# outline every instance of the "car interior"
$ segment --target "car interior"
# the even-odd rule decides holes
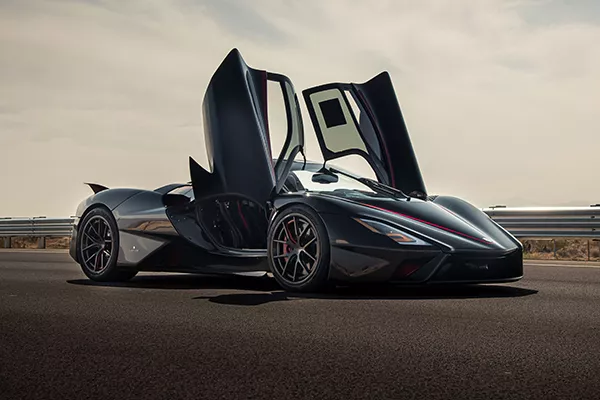
[[[207,228],[214,241],[227,248],[242,249],[265,249],[268,226],[268,218],[267,211],[262,205],[242,196],[230,194],[201,200],[196,208],[196,218],[201,221],[203,226]],[[300,180],[291,170],[283,185],[282,192],[297,192],[305,189]]]
[[[227,248],[242,249],[265,249],[268,225],[267,215],[264,207],[244,197],[235,195],[224,195],[217,198],[201,200],[197,208],[197,217],[208,230],[214,241]]]

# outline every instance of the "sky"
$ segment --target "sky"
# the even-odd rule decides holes
[[[110,187],[136,187],[152,189],[168,183],[189,181],[188,155],[207,167],[202,127],[201,104],[210,76],[231,48],[238,48],[250,66],[289,75],[297,90],[329,82],[363,82],[384,70],[390,72],[429,193],[459,196],[479,207],[501,204],[512,206],[587,205],[600,202],[599,168],[600,140],[600,5],[599,1],[520,0],[383,0],[371,2],[354,0],[253,0],[44,0],[0,0],[0,216],[72,216],[78,203],[92,192],[82,182],[95,182]],[[304,118],[308,158],[322,159],[310,121]],[[364,172],[364,164],[351,161],[357,172]]]

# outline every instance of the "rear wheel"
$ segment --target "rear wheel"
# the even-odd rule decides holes
[[[138,271],[131,269],[121,269],[117,267],[117,261],[119,245],[118,229],[114,218],[110,212],[102,208],[96,208],[91,211],[85,216],[81,222],[78,234],[78,259],[83,272],[91,280],[104,282],[109,281],[125,281],[134,277]]]
[[[297,205],[282,211],[271,225],[268,237],[268,258],[271,271],[278,282],[284,289],[292,291],[314,291],[324,288],[327,282],[329,268],[330,254],[329,240],[326,229],[320,217],[311,209],[305,206]]]

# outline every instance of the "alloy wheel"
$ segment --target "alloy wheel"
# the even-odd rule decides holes
[[[82,262],[85,268],[94,274],[101,274],[110,264],[113,248],[113,234],[110,226],[107,220],[101,216],[94,216],[88,220],[82,230],[81,253],[83,257]]]
[[[304,216],[298,213],[292,213],[284,217],[275,228],[272,246],[272,258],[273,264],[279,276],[286,281],[293,284],[299,284],[307,280],[315,271],[319,261],[320,253],[320,244],[317,231],[311,221]]]

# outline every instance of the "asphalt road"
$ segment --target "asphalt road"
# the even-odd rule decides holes
[[[290,295],[280,291],[272,280],[261,278],[217,278],[181,275],[143,275],[124,285],[92,285],[64,253],[0,252],[0,398],[5,399],[233,399],[498,399],[599,399],[600,391],[600,269],[551,266],[526,266],[526,278],[515,284],[453,288],[401,288],[373,287],[341,289],[329,294],[305,296]]]

